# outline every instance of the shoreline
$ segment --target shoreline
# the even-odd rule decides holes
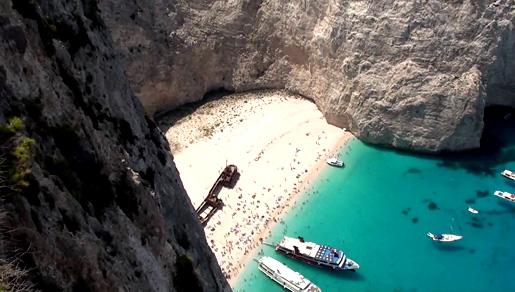
[[[219,174],[227,164],[235,164],[241,174],[233,189],[222,188],[218,196],[224,203],[224,207],[216,212],[204,228],[207,241],[230,285],[234,286],[241,271],[264,239],[270,235],[273,228],[295,204],[305,190],[309,187],[324,168],[325,159],[338,152],[354,136],[349,132],[328,124],[313,102],[283,91],[234,94],[207,103],[197,108],[189,115],[177,120],[173,116],[169,119],[171,127],[167,124],[167,117],[160,121],[160,128],[164,128],[183,184],[194,207],[197,208],[205,198]]]
[[[237,282],[242,271],[258,250],[263,243],[258,240],[263,237],[263,241],[269,236],[276,225],[282,221],[283,217],[289,213],[305,193],[322,173],[325,169],[322,167],[331,167],[326,164],[325,159],[319,160],[315,168],[309,170],[298,190],[294,191],[295,195],[290,197],[286,201],[286,208],[272,215],[275,217],[279,217],[281,220],[274,221],[270,224],[257,236],[258,242],[254,242],[255,246],[242,258],[237,263],[242,266],[234,272],[235,276],[228,279],[229,285],[233,288]],[[351,140],[356,137],[349,132],[346,132],[341,138],[328,155],[328,157],[333,157]],[[266,236],[262,237],[260,236],[266,234]]]

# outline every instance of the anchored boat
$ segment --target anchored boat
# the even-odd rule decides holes
[[[342,167],[344,166],[344,162],[340,160],[339,160],[336,158],[328,158],[327,160],[326,158],[326,163],[330,165],[338,167]]]
[[[514,180],[515,180],[515,172],[508,170],[504,170],[502,173],[503,176],[509,179]]]
[[[428,232],[427,235],[433,239],[435,241],[446,242],[450,242],[460,240],[464,237],[460,235],[448,234],[441,234],[439,233],[433,234],[430,232]]]
[[[262,272],[275,281],[281,285],[286,289],[293,292],[321,292],[321,289],[320,289],[310,281],[304,277],[299,273],[292,270],[285,265],[274,259],[270,257],[263,257],[258,261],[259,265],[258,267]]]
[[[434,234],[430,232],[428,232],[427,235],[435,241],[444,242],[451,242],[460,240],[464,237],[462,235],[450,234],[446,234],[438,233]],[[462,234],[461,229],[461,227],[458,221],[458,226],[460,233],[461,234]],[[451,224],[450,228],[452,232],[453,230],[453,226]],[[453,224],[454,226],[454,218],[452,218]]]
[[[346,257],[343,251],[327,246],[305,241],[300,235],[298,239],[285,236],[276,246],[276,251],[284,253],[290,257],[307,263],[316,266],[328,268],[336,270],[354,270],[359,268],[359,265],[354,261]]]
[[[511,202],[515,202],[515,195],[508,192],[496,191],[495,190],[494,195],[499,197],[503,199]]]

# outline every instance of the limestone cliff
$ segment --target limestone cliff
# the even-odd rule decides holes
[[[95,0],[0,0],[0,144],[1,148],[0,171],[6,175],[8,187],[0,186],[3,210],[8,214],[2,240],[10,244],[11,249],[29,271],[30,280],[39,290],[50,291],[225,291],[230,290],[211,251],[207,245],[203,231],[180,180],[166,141],[152,120],[145,114],[140,102],[134,97],[119,61],[110,35],[102,20]]]
[[[317,1],[255,0],[174,1],[170,0],[139,0],[129,1],[109,0],[100,2],[102,11],[123,56],[123,64],[137,94],[150,113],[163,111],[188,102],[199,100],[208,91],[221,88],[240,91],[264,88],[284,88],[313,99],[331,123],[349,128],[362,140],[401,148],[425,151],[460,150],[477,147],[482,133],[484,106],[498,104],[515,106],[515,65],[514,1],[472,0],[463,1],[439,0],[321,0]]]

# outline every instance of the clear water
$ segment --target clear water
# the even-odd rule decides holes
[[[267,241],[276,243],[285,235],[294,237],[303,236],[306,240],[340,248],[351,258],[358,262],[361,267],[357,272],[333,271],[313,267],[286,257],[267,246],[262,247],[264,254],[276,258],[317,284],[324,292],[341,291],[515,291],[515,281],[512,281],[515,270],[515,225],[515,204],[493,196],[495,189],[515,193],[515,182],[502,177],[499,173],[506,169],[515,170],[515,124],[514,117],[506,122],[498,112],[488,120],[481,151],[459,155],[431,156],[420,156],[369,146],[355,139],[341,150],[340,157],[347,163],[343,169],[327,167],[314,184],[312,189],[301,197],[293,209],[284,218],[284,224],[278,224]],[[250,261],[234,287],[234,291],[286,291],[259,271],[256,262]],[[426,234],[432,232],[463,234],[464,238],[460,241],[449,243],[433,242]],[[475,215],[466,211],[470,205],[481,213]]]

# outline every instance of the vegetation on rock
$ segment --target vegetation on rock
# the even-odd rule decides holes
[[[26,271],[20,268],[17,264],[17,260],[9,259],[6,255],[4,241],[0,233],[0,292],[24,292],[33,291],[32,287],[24,282],[24,278],[26,274]],[[4,172],[6,159],[4,157],[0,157],[0,190],[8,187],[6,184],[7,180],[5,179]],[[4,211],[0,210],[0,225],[1,227],[5,213]]]
[[[4,158],[4,168],[6,180],[12,189],[19,191],[29,186],[27,179],[31,172],[28,163],[32,155],[32,148],[35,143],[34,139],[27,137],[22,134],[22,131],[25,127],[24,123],[19,117],[14,117],[9,120],[8,126],[0,126],[0,144],[7,154]]]

